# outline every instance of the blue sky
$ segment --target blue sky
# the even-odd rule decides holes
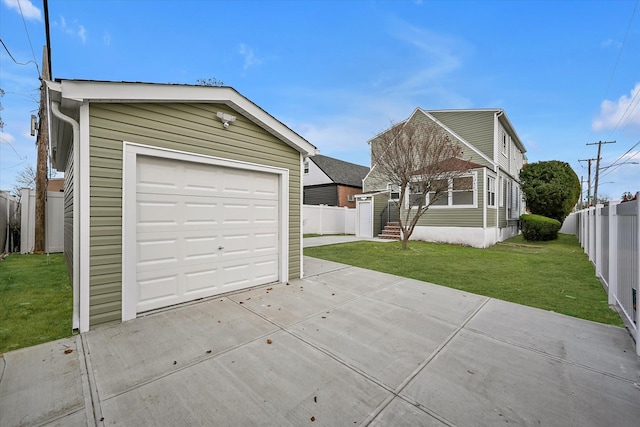
[[[200,78],[217,78],[242,93],[318,147],[323,154],[368,166],[368,140],[393,122],[404,119],[418,106],[426,109],[503,108],[526,146],[529,161],[560,160],[570,163],[578,175],[587,178],[587,167],[577,159],[596,158],[596,147],[585,144],[603,140],[618,142],[602,146],[602,166],[625,161],[640,162],[640,135],[640,12],[637,0],[610,1],[344,1],[114,1],[49,0],[53,78],[63,78],[193,84]],[[0,137],[0,189],[11,189],[16,174],[27,164],[35,164],[35,138],[29,135],[30,114],[37,109],[38,72],[34,64],[16,65],[0,45],[0,86],[4,91],[2,117],[6,125]],[[13,0],[0,0],[0,37],[18,63],[40,62],[45,41],[43,5],[39,0]],[[617,200],[624,191],[640,192],[640,165],[626,164],[602,172],[600,193]]]

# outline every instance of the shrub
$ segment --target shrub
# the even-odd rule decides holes
[[[561,223],[567,217],[579,199],[581,192],[580,180],[568,163],[559,161],[542,161],[525,165],[520,172],[521,187],[525,197],[527,207],[531,213],[559,220]]]
[[[555,240],[558,238],[558,234],[561,224],[558,220],[539,215],[531,214],[524,214],[520,217],[521,221],[521,228],[524,238],[529,241],[542,241]]]

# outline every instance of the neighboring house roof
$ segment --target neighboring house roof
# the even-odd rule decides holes
[[[309,158],[309,160],[313,161],[334,183],[354,187],[362,188],[362,181],[369,171],[369,167],[359,165],[330,157],[322,155],[316,155]]]
[[[122,82],[89,80],[57,79],[54,81],[47,81],[48,95],[51,101],[60,103],[60,109],[74,116],[83,102],[116,102],[121,103],[138,102],[161,103],[200,103],[223,104],[250,120],[304,155],[313,155],[317,152],[316,147],[233,88],[226,86],[211,86],[133,82]],[[66,135],[61,132],[68,132],[68,125],[59,129],[57,120],[52,120],[54,129],[50,129],[50,141],[54,162],[56,159],[56,152],[60,152],[57,146],[59,140],[71,139],[71,135]],[[213,116],[212,120],[220,120]]]

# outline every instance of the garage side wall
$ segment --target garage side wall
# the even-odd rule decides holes
[[[90,326],[121,320],[122,293],[122,197],[123,141],[282,168],[289,169],[289,278],[300,277],[301,252],[300,245],[300,154],[257,125],[224,105],[198,104],[105,104],[93,103],[90,107],[90,309]],[[218,110],[238,117],[228,129],[224,129],[221,122],[216,116]]]

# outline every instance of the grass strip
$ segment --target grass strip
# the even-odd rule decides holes
[[[0,353],[6,352],[70,336],[72,332],[72,291],[63,254],[28,255],[12,254],[0,262]]]

